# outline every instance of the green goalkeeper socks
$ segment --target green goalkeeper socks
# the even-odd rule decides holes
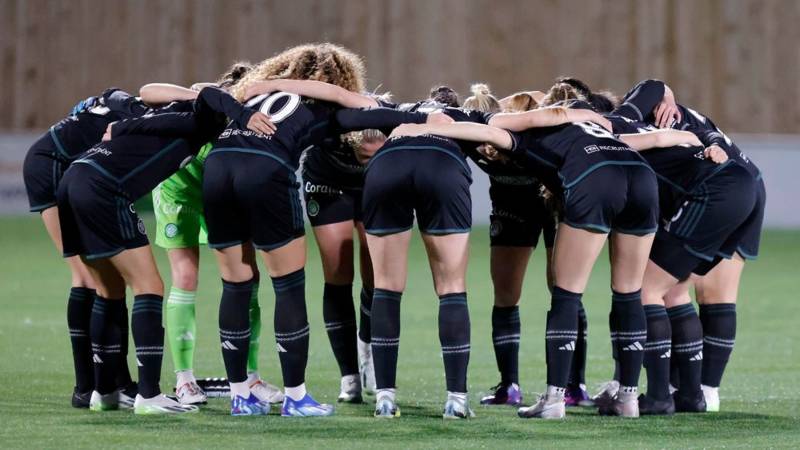
[[[172,356],[175,371],[193,370],[193,358],[194,354],[196,326],[195,305],[196,292],[183,290],[172,286],[167,301],[166,314],[167,336]],[[247,372],[258,372],[258,355],[261,324],[261,311],[258,303],[257,282],[253,288],[249,309],[251,330],[250,349],[248,356]]]
[[[183,290],[173,286],[170,291],[167,301],[166,314],[166,331],[175,371],[192,370],[196,334],[195,300],[196,292]]]
[[[255,281],[252,291],[249,310],[251,335],[250,334],[249,350],[247,364],[247,373],[258,372],[258,362],[260,341],[261,321],[261,312],[258,300],[258,290],[259,284]]]

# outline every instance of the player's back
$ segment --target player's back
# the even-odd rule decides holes
[[[62,156],[70,159],[74,158],[94,145],[100,140],[110,123],[132,117],[138,117],[148,112],[149,108],[137,98],[132,96],[114,87],[105,91],[99,96],[96,104],[90,107],[76,112],[59,121],[50,128],[49,133]]]
[[[121,189],[133,199],[137,198],[152,190],[158,183],[188,163],[196,150],[189,140],[172,136],[133,132],[115,136],[112,140],[99,142],[81,154],[75,164],[89,164],[120,185]],[[193,101],[176,101],[155,109],[140,117],[120,122],[116,127],[170,113],[190,114],[193,109]]]
[[[311,146],[321,144],[324,139],[335,133],[336,126],[333,115],[339,107],[334,104],[307,98],[295,94],[283,92],[277,92],[258,96],[246,102],[246,106],[266,114],[276,126],[275,134],[267,135],[242,128],[234,123],[229,124],[215,141],[212,152],[224,149],[236,149],[267,154],[296,170],[303,150]]]
[[[524,131],[512,133],[515,140],[515,153],[527,155],[519,162],[527,167],[551,190],[555,192],[563,188],[568,188],[579,181],[590,172],[605,165],[648,165],[645,161],[633,150],[604,128],[592,122],[577,122],[555,126],[528,129]]]
[[[760,178],[761,174],[760,170],[752,161],[711,119],[699,112],[691,108],[678,104],[678,107],[681,112],[681,121],[673,126],[679,129],[691,131],[698,134],[698,130],[705,130],[718,136],[713,143],[717,144],[728,154],[729,158],[733,159],[747,170],[750,175],[756,178]],[[706,136],[712,136],[710,133]]]

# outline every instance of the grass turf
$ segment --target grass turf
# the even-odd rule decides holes
[[[474,230],[468,283],[473,337],[469,384],[477,418],[467,422],[444,422],[440,417],[444,396],[444,381],[436,324],[437,302],[420,239],[413,239],[409,269],[409,284],[403,299],[402,328],[398,381],[401,419],[380,422],[371,417],[372,405],[337,405],[336,417],[320,419],[287,419],[275,417],[230,418],[226,401],[214,399],[199,414],[181,417],[137,417],[125,411],[94,413],[69,407],[73,376],[65,313],[69,274],[49,241],[37,217],[0,219],[2,310],[0,317],[0,444],[3,448],[154,447],[211,448],[216,447],[347,448],[600,447],[800,447],[800,401],[794,377],[800,372],[800,359],[794,350],[799,338],[797,294],[798,289],[797,255],[800,251],[800,232],[774,231],[764,233],[760,260],[747,266],[742,284],[737,345],[722,387],[722,413],[633,420],[597,417],[591,410],[570,411],[566,421],[546,422],[518,419],[512,408],[488,408],[477,406],[477,396],[498,380],[490,338],[491,284],[488,274],[488,237],[485,229]],[[543,254],[534,255],[527,279],[522,305],[523,334],[520,369],[525,398],[529,403],[543,386],[545,373],[542,339],[548,301],[543,276]],[[339,374],[325,334],[321,316],[322,277],[317,251],[311,238],[307,271],[308,311],[312,329],[307,386],[319,401],[334,402],[338,393]],[[589,317],[590,333],[587,376],[590,387],[607,379],[612,370],[606,318],[610,304],[608,265],[603,259],[597,266],[584,298]],[[198,311],[198,340],[195,369],[198,376],[223,376],[216,322],[220,282],[210,254],[203,250]],[[264,327],[261,359],[262,375],[280,385],[280,372],[271,337],[273,297],[269,283],[262,283],[260,292]],[[171,360],[165,355],[162,389],[172,387]],[[155,251],[166,282],[169,274],[164,251]]]

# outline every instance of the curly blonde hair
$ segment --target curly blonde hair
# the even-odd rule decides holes
[[[321,81],[336,85],[354,92],[363,92],[365,88],[365,68],[362,60],[358,55],[343,47],[329,42],[319,44],[306,44],[295,46],[259,63],[231,88],[231,92],[239,101],[243,101],[247,85],[253,82],[274,79],[289,79]]]

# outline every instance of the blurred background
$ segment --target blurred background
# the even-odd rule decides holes
[[[0,87],[0,212],[26,212],[20,161],[35,135],[66,115],[76,101],[113,85],[135,93],[143,83],[158,81],[185,84],[213,79],[235,60],[260,61],[289,46],[305,42],[330,41],[344,45],[365,57],[370,88],[392,92],[398,101],[420,100],[434,84],[450,84],[466,98],[470,82],[486,81],[497,94],[504,95],[520,89],[546,89],[557,75],[582,77],[593,89],[607,88],[621,95],[643,78],[662,78],[674,89],[678,101],[708,115],[743,147],[764,170],[770,196],[766,220],[770,226],[800,227],[800,212],[778,207],[794,200],[800,186],[792,170],[800,161],[800,81],[800,0],[282,0],[0,0]],[[486,177],[475,174],[475,213],[477,221],[486,221]]]

